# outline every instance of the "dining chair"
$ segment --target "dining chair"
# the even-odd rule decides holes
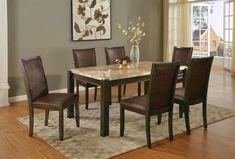
[[[184,115],[187,132],[187,135],[191,133],[189,121],[189,107],[196,104],[201,103],[202,103],[202,107],[203,121],[204,128],[207,128],[207,98],[208,86],[211,68],[213,60],[213,57],[208,57],[204,58],[193,58],[190,63],[187,73],[185,83],[185,88],[176,88],[174,99],[175,103],[179,104],[179,110],[180,116]]]
[[[72,50],[73,54],[74,64],[75,68],[91,67],[96,66],[96,57],[95,48],[90,48],[86,49],[74,49]],[[94,87],[94,100],[98,99],[97,98],[97,85],[92,84],[82,80],[77,79],[79,80],[76,81],[77,93],[79,96],[79,87],[80,85],[84,87],[85,87],[85,105],[86,109],[88,109],[89,97],[89,88]]]
[[[151,148],[150,119],[152,115],[160,115],[163,113],[168,112],[168,118],[169,138],[171,142],[173,139],[173,131],[172,127],[173,117],[173,111],[174,95],[176,83],[177,76],[179,69],[179,63],[152,63],[151,75],[147,95],[134,97],[122,100],[120,104],[120,136],[124,136],[125,120],[125,109],[145,116],[146,135],[148,148]]]
[[[75,121],[76,119],[76,126],[79,127],[79,115],[78,100],[78,96],[74,94],[68,93],[49,93],[48,90],[47,80],[45,74],[41,58],[38,56],[34,57],[25,59],[21,59],[22,70],[24,78],[25,85],[28,99],[29,111],[29,123],[30,127],[29,132],[29,136],[31,137],[33,136],[34,118],[34,108],[44,109],[45,111],[45,121],[44,125],[48,127],[49,110],[59,111],[59,140],[63,140],[64,132],[63,134],[64,128],[64,114],[64,109],[71,106],[75,105],[76,116]]]
[[[188,66],[192,57],[193,49],[193,47],[177,47],[175,46],[173,50],[173,53],[172,62],[178,62],[181,64],[179,65]],[[185,70],[180,70],[177,78],[177,83],[182,83],[182,81],[184,86],[184,84]]]
[[[119,59],[124,58],[125,54],[125,50],[124,46],[119,46],[121,47],[105,47],[106,63],[107,65],[116,64],[116,59]],[[118,100],[120,104],[121,98],[121,85],[119,85],[118,88]],[[123,95],[127,94],[126,93],[126,84],[124,84],[123,87]]]
[[[124,46],[119,46],[121,47],[105,47],[106,63],[107,65],[116,64],[116,59],[120,59],[124,57],[125,55],[125,50]]]
[[[121,47],[105,47],[106,63],[107,65],[116,64],[116,59],[120,59],[124,57],[125,55],[125,47],[123,46],[119,46]],[[120,104],[121,98],[121,85],[119,85],[118,88],[118,101]],[[126,84],[124,84],[123,87],[123,95],[127,94],[126,93]],[[141,87],[141,83],[139,82],[138,82],[138,89],[139,91]]]

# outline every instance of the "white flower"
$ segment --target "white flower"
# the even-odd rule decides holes
[[[128,38],[133,45],[139,45],[140,40],[141,42],[142,36],[143,38],[146,34],[143,30],[144,25],[145,27],[145,23],[141,21],[141,17],[137,17],[138,21],[135,23],[134,23],[131,21],[129,21],[129,27],[128,25],[127,29],[123,29],[122,25],[120,24],[118,24],[118,28],[121,29],[123,34],[128,37]]]

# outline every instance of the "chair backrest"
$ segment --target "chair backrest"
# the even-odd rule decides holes
[[[114,64],[116,64],[116,59],[120,59],[124,57],[125,55],[125,50],[124,46],[120,46],[122,47],[117,47],[107,48],[107,47],[105,48],[106,62],[107,65]]]
[[[95,48],[91,48],[87,49],[74,49],[72,50],[73,54],[73,56],[75,68],[89,67],[96,66],[96,55]]]
[[[209,81],[210,73],[213,60],[213,57],[208,57],[204,58],[192,58],[188,70],[186,74],[185,95],[185,99],[187,100],[191,100],[195,99],[203,98],[207,96],[208,85]]]
[[[177,75],[179,70],[179,63],[153,63],[152,66],[150,82],[148,92],[148,111],[167,108],[173,106],[174,95],[175,91]]]
[[[188,66],[192,57],[193,48],[191,47],[174,47],[173,53],[172,62],[179,62],[181,66],[182,65]]]
[[[48,94],[48,88],[47,81],[44,70],[41,58],[38,56],[36,57],[29,58],[25,59],[21,59],[22,73],[23,71],[25,85],[28,98],[29,102],[32,102],[39,97],[43,96],[47,94]]]

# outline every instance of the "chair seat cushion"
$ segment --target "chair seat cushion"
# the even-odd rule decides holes
[[[120,104],[121,106],[122,107],[126,109],[137,113],[144,114],[145,114],[147,105],[147,96],[136,96],[138,97],[134,97],[122,100]]]
[[[184,100],[184,96],[185,88],[181,88],[183,87],[179,88],[176,88],[175,93],[174,99],[177,100],[183,101]]]
[[[52,108],[58,109],[62,107],[62,108],[66,107],[70,104],[71,104],[77,101],[78,100],[78,96],[76,94],[68,93],[53,93],[45,95],[41,97],[40,97],[33,102],[34,107],[35,106],[38,106],[43,108],[43,106],[44,106],[50,107],[50,109],[54,109]]]

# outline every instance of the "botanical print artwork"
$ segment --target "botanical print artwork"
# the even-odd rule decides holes
[[[72,40],[76,41],[89,40],[109,39],[111,38],[110,19],[110,0],[72,0]]]

